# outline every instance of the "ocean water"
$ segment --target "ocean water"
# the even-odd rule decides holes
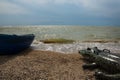
[[[42,50],[46,50],[59,52],[66,53],[76,53],[78,50],[83,49],[88,47],[92,47],[96,46],[100,48],[100,49],[104,49],[105,48],[109,49],[113,52],[120,52],[120,27],[100,27],[84,26],[72,26],[56,25],[47,25],[49,26],[43,25],[36,25],[32,26],[8,26],[0,27],[0,34],[32,34],[30,33],[35,34],[35,41],[37,41],[37,45],[36,43],[31,44],[34,49]],[[62,38],[66,39],[75,40],[76,42],[68,44],[45,44],[41,42],[38,41],[46,39],[50,39],[52,38],[57,39]],[[83,42],[86,41],[95,41],[93,40],[105,41],[103,40],[118,41],[117,43],[112,42],[104,43],[94,42],[96,43],[90,42]]]

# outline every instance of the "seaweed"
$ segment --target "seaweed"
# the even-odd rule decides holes
[[[71,43],[76,42],[74,40],[70,40],[61,38],[57,39],[50,39],[40,40],[41,42],[46,43]]]

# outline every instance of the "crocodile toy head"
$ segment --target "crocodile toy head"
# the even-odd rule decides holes
[[[102,50],[100,50],[96,47],[92,48],[88,48],[83,50],[79,50],[79,54],[80,54],[85,58],[90,60],[91,62],[93,60],[94,62],[94,58],[98,55],[99,55],[100,52],[102,52]]]

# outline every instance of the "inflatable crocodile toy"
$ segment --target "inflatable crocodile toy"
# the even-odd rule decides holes
[[[92,48],[88,48],[84,50],[80,50],[79,53],[80,54],[84,57],[84,59],[90,62],[92,64],[86,64],[82,66],[84,70],[85,69],[93,69],[98,68],[103,71],[96,71],[95,74],[94,73],[96,79],[99,80],[120,80],[120,54],[115,53],[111,53],[110,50],[106,49],[101,50],[96,47]]]

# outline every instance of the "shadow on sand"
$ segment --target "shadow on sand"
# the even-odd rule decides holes
[[[9,61],[10,60],[11,60],[17,57],[17,56],[21,56],[24,55],[24,56],[29,54],[33,49],[31,48],[29,48],[21,52],[16,54],[12,54],[8,55],[9,54],[5,55],[2,55],[4,54],[0,55],[0,65],[1,65]]]

